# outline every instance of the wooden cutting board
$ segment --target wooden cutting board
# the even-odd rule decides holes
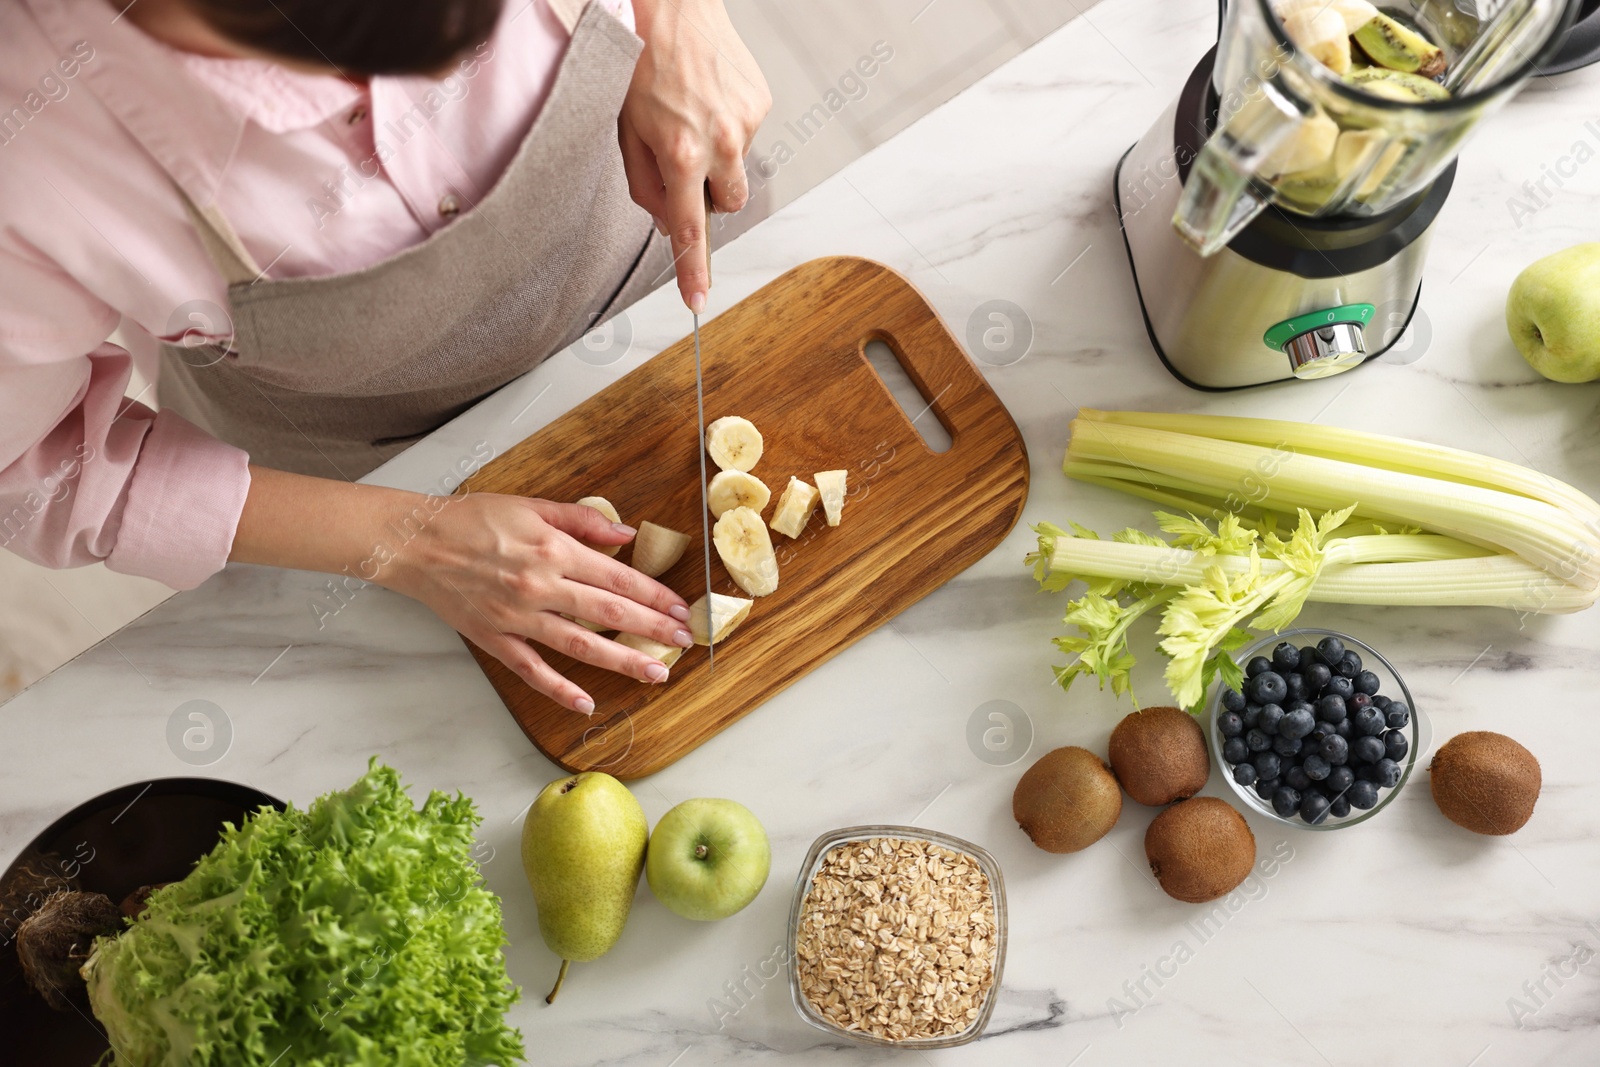
[[[598,710],[588,719],[547,700],[474,646],[473,653],[520,726],[541,752],[569,771],[603,770],[621,779],[639,778],[670,764],[967,568],[998,545],[1018,520],[1028,495],[1029,469],[1023,438],[1013,419],[930,305],[905,278],[878,263],[834,256],[797,266],[701,328],[706,420],[737,414],[753,421],[765,438],[765,454],[752,472],[773,490],[768,519],[788,478],[833,469],[849,470],[842,525],[830,529],[818,509],[799,540],[771,532],[780,563],[780,588],[756,602],[747,620],[718,646],[714,671],[708,671],[706,648],[685,651],[663,685],[644,684],[541,649],[548,661],[591,694]],[[631,526],[647,520],[692,534],[691,549],[660,580],[692,602],[704,592],[693,338],[685,338],[484,467],[467,482],[467,489],[571,501],[594,494],[608,498]],[[953,440],[942,455],[932,452],[863,353],[870,340],[886,341],[924,395]],[[713,587],[742,597],[713,550]]]

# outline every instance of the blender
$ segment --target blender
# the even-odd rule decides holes
[[[1316,379],[1351,369],[1394,345],[1417,308],[1429,234],[1453,182],[1456,155],[1478,121],[1496,110],[1561,51],[1567,31],[1593,0],[1403,0],[1379,8],[1391,34],[1433,48],[1430,54],[1372,55],[1413,71],[1399,74],[1365,61],[1386,42],[1367,35],[1307,42],[1306,20],[1348,17],[1352,26],[1374,8],[1363,0],[1223,0],[1218,42],[1194,69],[1179,97],[1118,163],[1113,190],[1149,338],[1168,370],[1191,387],[1218,391],[1289,379]]]

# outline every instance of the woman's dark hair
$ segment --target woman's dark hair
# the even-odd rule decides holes
[[[504,0],[188,0],[192,10],[222,35],[239,44],[276,56],[335,68],[347,75],[434,73],[492,34]]]

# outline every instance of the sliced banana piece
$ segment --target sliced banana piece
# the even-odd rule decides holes
[[[799,538],[817,505],[819,497],[818,491],[808,483],[792,475],[789,482],[779,500],[770,524],[773,529],[792,538]]]
[[[656,577],[672,567],[683,555],[691,540],[690,535],[647,521],[642,521],[634,540],[632,563],[633,567],[648,577]]]
[[[608,632],[612,628],[586,620],[580,619],[568,613],[560,613],[561,617],[567,620],[575,623],[597,633],[603,633]]]
[[[607,499],[597,496],[589,496],[576,501],[580,505],[587,506],[599,511],[611,521],[616,523],[621,521],[617,510]],[[621,546],[593,546],[599,551],[607,555],[615,557],[619,552]]]
[[[759,513],[747,507],[738,507],[726,512],[718,518],[713,528],[713,542],[723,563],[736,584],[751,596],[765,596],[775,591],[778,585],[778,562],[767,529]]]
[[[747,507],[759,513],[763,511],[770,499],[771,493],[767,486],[752,474],[738,470],[721,470],[710,481],[707,496],[708,507],[714,517],[719,518],[727,511],[737,507]]]
[[[749,615],[753,600],[715,593],[707,593],[690,606],[690,630],[697,645],[709,645],[723,640]]]
[[[710,457],[720,469],[747,472],[753,468],[761,457],[764,447],[762,435],[748,419],[735,416],[727,416],[715,420],[706,427],[706,447]]]
[[[1351,69],[1352,55],[1350,33],[1341,14],[1330,7],[1303,6],[1295,8],[1282,16],[1284,30],[1296,48],[1315,59],[1336,73],[1343,75]]]
[[[836,527],[840,525],[846,494],[847,470],[833,470],[815,473],[813,477],[815,486],[819,493],[828,527]]]
[[[1272,177],[1311,169],[1330,159],[1336,146],[1340,130],[1336,122],[1325,114],[1319,111],[1313,115],[1303,118],[1264,157],[1259,168],[1261,174]]]
[[[1281,21],[1294,11],[1304,9],[1329,9],[1340,15],[1347,34],[1353,35],[1358,30],[1380,14],[1379,10],[1367,0],[1278,0],[1272,6]]]
[[[641,652],[658,660],[669,667],[676,662],[684,650],[680,647],[662,643],[650,638],[630,633],[622,633],[615,639],[618,644]]]

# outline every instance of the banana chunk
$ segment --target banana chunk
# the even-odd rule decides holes
[[[605,515],[611,522],[616,523],[621,521],[617,510],[607,499],[597,496],[589,496],[576,501],[580,505],[591,507]],[[594,546],[596,550],[613,557],[619,553],[621,546]]]
[[[770,524],[773,529],[792,538],[799,538],[817,505],[819,497],[818,491],[808,483],[792,475],[788,484],[780,498]]]
[[[727,511],[737,507],[747,507],[759,513],[763,511],[770,499],[771,493],[767,486],[752,474],[737,470],[721,470],[713,477],[708,487],[707,504],[714,518],[719,518]]]
[[[713,420],[706,428],[706,448],[710,457],[720,469],[747,472],[753,468],[761,457],[764,447],[762,435],[749,420],[734,415]]]
[[[695,643],[699,645],[709,645],[723,640],[749,615],[753,600],[715,593],[709,593],[697,600],[690,608],[690,629]]]
[[[1283,28],[1294,46],[1340,75],[1350,72],[1352,62],[1351,38],[1342,15],[1330,7],[1303,6],[1294,8],[1282,16]]]
[[[669,667],[676,662],[684,650],[678,646],[665,644],[650,638],[630,633],[622,633],[614,640],[619,644],[638,651],[658,660]]]
[[[668,570],[681,558],[690,542],[690,535],[644,520],[640,525],[634,541],[632,564],[634,568],[648,577],[656,577]]]
[[[1379,10],[1367,0],[1278,0],[1272,6],[1281,21],[1294,11],[1302,9],[1330,9],[1341,17],[1347,34],[1354,35],[1358,29],[1380,15]]]
[[[713,528],[713,542],[723,563],[736,584],[752,597],[769,595],[778,587],[778,563],[766,526],[757,512],[747,507],[738,507],[726,512],[718,518]]]
[[[1259,168],[1261,174],[1272,177],[1308,170],[1329,160],[1334,153],[1340,131],[1336,121],[1319,111],[1313,115],[1303,118],[1264,157]]]
[[[815,486],[819,493],[828,527],[836,527],[840,525],[846,494],[847,470],[833,470],[815,473],[813,477]]]
[[[575,616],[564,612],[559,615],[565,619],[575,623],[597,633],[602,633],[609,632],[611,627],[578,618]]]

